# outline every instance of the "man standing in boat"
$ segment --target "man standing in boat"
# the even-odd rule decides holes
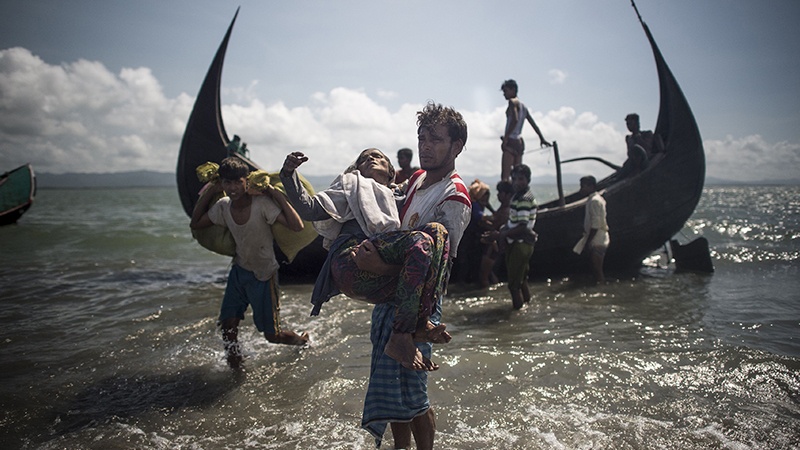
[[[463,149],[467,138],[467,126],[461,114],[449,107],[429,102],[424,109],[417,113],[418,137],[418,153],[421,170],[412,175],[405,192],[406,200],[400,212],[401,229],[413,229],[429,222],[440,222],[448,231],[451,250],[454,256],[464,231],[470,221],[471,207],[467,188],[455,169],[455,160]],[[412,433],[418,450],[433,449],[435,429],[435,419],[427,394],[427,371],[409,370],[383,352],[392,330],[395,308],[389,304],[374,306],[370,335],[373,346],[369,384],[362,417],[362,426],[372,433],[379,446],[387,425],[391,425],[395,448],[410,448]],[[373,268],[387,265],[380,259],[369,240],[360,245],[356,258],[359,268]],[[426,358],[430,358],[432,349],[431,341],[440,341],[432,336],[426,336],[428,342],[417,342],[417,346]],[[438,326],[441,318],[441,298],[438,298],[430,321]]]
[[[510,181],[511,173],[512,168],[522,163],[522,158],[525,148],[524,141],[521,135],[522,129],[526,120],[530,123],[539,137],[541,147],[548,147],[552,145],[545,138],[525,105],[521,102],[517,96],[518,92],[518,86],[516,80],[510,79],[503,82],[501,89],[505,99],[509,101],[506,113],[507,120],[501,146],[502,153],[501,168],[501,180],[506,181]]]

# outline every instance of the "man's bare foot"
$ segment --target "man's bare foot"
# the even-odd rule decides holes
[[[424,371],[430,371],[438,369],[438,366],[423,356],[414,344],[412,333],[399,333],[393,331],[384,349],[384,353],[388,356],[398,361],[404,367],[411,370]]]
[[[301,346],[307,344],[309,340],[309,332],[304,332],[300,335],[299,335],[293,331],[282,331],[277,334],[269,334],[265,333],[265,337],[269,342],[274,343],[290,345],[294,345]]]
[[[413,335],[414,339],[414,342],[429,342],[442,344],[451,342],[452,337],[446,330],[446,325],[444,324],[435,325],[429,321],[427,321],[424,328],[417,329]]]

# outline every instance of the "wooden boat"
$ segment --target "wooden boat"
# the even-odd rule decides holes
[[[31,206],[35,197],[36,187],[36,182],[34,173],[30,164],[26,164],[13,170],[0,175],[0,225],[7,225],[15,223]]]
[[[607,218],[611,242],[605,258],[605,270],[621,271],[639,268],[643,259],[664,246],[683,226],[692,214],[701,197],[705,176],[705,158],[702,140],[693,113],[676,80],[664,59],[648,27],[636,12],[653,51],[660,85],[660,108],[654,133],[662,137],[666,151],[657,155],[643,172],[628,178],[620,179],[614,174],[598,182],[598,186],[607,203]],[[561,199],[540,205],[535,230],[539,236],[531,262],[531,276],[544,277],[577,272],[589,272],[588,261],[571,250],[582,236],[585,200],[575,193]]]
[[[251,160],[237,143],[237,138],[232,143],[226,132],[221,113],[220,94],[222,70],[225,55],[234,24],[238,15],[238,8],[211,64],[199,92],[185,130],[177,163],[176,174],[179,197],[185,212],[190,218],[204,183],[199,180],[196,171],[197,167],[207,162],[219,163],[228,156],[238,156],[254,169],[263,169]],[[276,255],[281,263],[280,276],[281,282],[314,282],[328,253],[322,246],[321,236],[289,259],[276,244]]]
[[[653,51],[660,85],[660,106],[655,133],[662,137],[666,151],[653,159],[645,170],[637,175],[622,179],[614,175],[600,181],[598,185],[607,202],[607,217],[612,242],[605,259],[606,270],[637,269],[644,258],[660,248],[679,232],[696,207],[703,189],[705,174],[705,158],[701,137],[692,112],[678,84],[666,63],[649,29],[639,16],[640,21]],[[225,53],[235,20],[235,15],[214,58],[199,93],[184,135],[177,167],[178,188],[182,204],[187,214],[191,213],[202,185],[197,179],[194,168],[208,161],[218,162],[228,155],[229,139],[225,131],[220,109],[220,81]],[[535,229],[539,237],[531,262],[531,277],[547,277],[578,272],[590,272],[587,260],[571,251],[582,235],[585,200],[577,192],[564,197],[560,179],[560,164],[556,149],[560,199],[541,204]],[[319,238],[300,252],[291,264],[281,264],[281,281],[314,281],[326,254]],[[254,167],[259,167],[243,155],[238,155]]]

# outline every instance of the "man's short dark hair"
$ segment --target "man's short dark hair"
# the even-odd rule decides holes
[[[463,145],[466,145],[467,139],[467,125],[461,114],[451,107],[445,107],[430,101],[422,110],[417,112],[417,121],[418,129],[425,128],[432,129],[439,125],[443,125],[447,128],[448,134],[452,141],[461,140]]]
[[[413,151],[409,148],[402,148],[398,150],[397,155],[398,157],[403,156],[408,157],[409,159],[413,158]]]

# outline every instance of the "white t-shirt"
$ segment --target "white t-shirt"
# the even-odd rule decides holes
[[[584,225],[584,232],[588,235],[591,229],[596,229],[597,231],[591,243],[589,243],[590,247],[608,247],[610,242],[606,217],[606,201],[599,193],[595,192],[590,195],[586,207]]]
[[[434,222],[440,223],[448,230],[451,257],[455,257],[460,240],[471,218],[471,203],[466,185],[456,171],[451,172],[448,176],[426,189],[418,189],[425,179],[426,172],[421,171],[411,176],[404,206],[401,212],[401,229],[416,229],[427,223]]]
[[[231,202],[229,197],[224,197],[217,201],[208,211],[208,216],[213,223],[227,227],[230,231],[236,243],[236,252],[233,262],[241,267],[254,273],[258,280],[267,281],[275,274],[279,267],[273,248],[273,235],[271,226],[283,210],[269,197],[260,195],[252,196],[250,216],[245,224],[239,225],[234,221],[230,211]]]

